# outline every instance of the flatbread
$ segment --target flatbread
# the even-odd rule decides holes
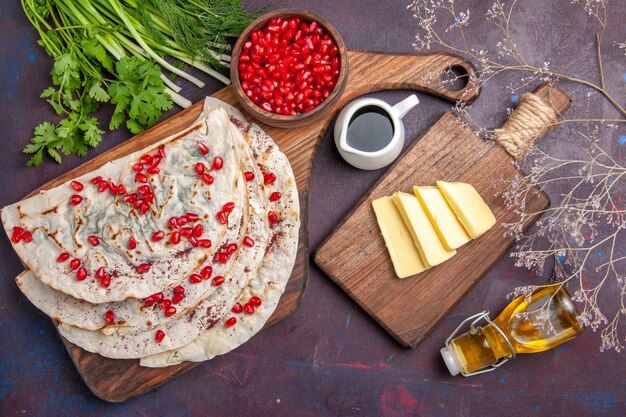
[[[235,195],[240,156],[235,142],[242,136],[230,123],[223,109],[205,113],[191,127],[158,143],[147,149],[109,163],[94,172],[76,179],[84,185],[82,204],[75,206],[69,203],[70,196],[77,193],[67,183],[2,209],[2,219],[7,232],[18,225],[33,233],[33,242],[13,244],[15,249],[23,261],[42,282],[61,292],[92,303],[103,303],[123,300],[129,298],[144,298],[176,284],[199,266],[221,240],[226,228],[216,221],[215,214],[228,201],[243,201],[243,195]],[[166,146],[166,155],[161,164],[160,182],[151,178],[149,183],[154,191],[156,204],[153,215],[140,216],[135,209],[107,191],[100,193],[89,180],[98,175],[122,183],[128,191],[137,188],[131,167],[142,154],[155,152],[161,144]],[[188,212],[197,213],[206,224],[203,238],[209,239],[216,245],[210,250],[193,249],[186,241],[176,246],[168,244],[166,238],[159,242],[151,242],[151,235],[157,230],[167,230],[167,221],[170,217],[183,215]],[[224,168],[214,175],[215,181],[210,185],[203,184],[193,172],[193,165],[201,159],[209,165],[216,154],[224,159]],[[91,276],[83,281],[77,281],[75,271],[71,271],[67,262],[60,263],[55,260],[61,252],[69,252],[73,258],[81,259]],[[105,289],[92,275],[103,265],[112,276],[110,287]],[[204,156],[197,149],[197,141],[205,142],[212,150]],[[133,252],[127,249],[128,238],[134,234],[139,245]],[[99,236],[101,244],[94,248],[88,243],[88,236]],[[141,263],[151,263],[150,271],[139,273],[136,268]]]
[[[174,365],[186,361],[200,362],[228,352],[244,343],[261,330],[276,308],[290,276],[297,256],[298,236],[300,223],[298,194],[294,176],[286,156],[281,152],[268,135],[255,125],[251,125],[246,138],[258,160],[263,159],[262,169],[271,172],[280,172],[281,174],[267,192],[279,191],[283,197],[272,205],[272,209],[280,220],[272,225],[272,237],[258,273],[240,295],[238,301],[242,305],[249,301],[252,296],[259,296],[263,302],[261,306],[256,308],[254,314],[230,314],[190,343],[178,349],[142,358],[140,364],[147,367],[161,367]],[[231,327],[226,327],[225,322],[232,317],[236,317],[237,323]],[[242,128],[246,126],[242,120],[234,120]]]
[[[234,108],[216,99],[207,98],[202,115],[192,127],[153,146],[153,150],[168,140],[197,141],[197,136],[190,136],[190,130],[199,124],[204,135],[200,139],[212,149],[221,149],[219,142],[224,139],[233,159],[224,158],[225,164],[233,164],[234,178],[230,188],[225,181],[216,192],[230,198],[215,205],[202,217],[205,222],[227,201],[235,201],[235,208],[229,217],[229,228],[214,228],[218,236],[212,249],[203,251],[188,248],[184,254],[176,253],[171,263],[171,278],[162,279],[160,287],[155,286],[142,297],[126,296],[137,293],[134,284],[144,290],[149,284],[133,282],[121,292],[127,298],[112,300],[111,294],[102,298],[78,297],[64,286],[56,287],[58,279],[41,280],[35,271],[25,271],[16,280],[24,294],[38,307],[59,322],[59,332],[71,342],[89,351],[113,358],[143,358],[143,366],[167,366],[184,360],[201,361],[226,352],[240,345],[261,329],[274,311],[291,273],[297,252],[299,224],[299,204],[295,179],[288,161],[271,139],[257,125],[248,125]],[[172,288],[176,283],[185,287],[185,297],[178,305],[177,315],[165,318],[157,305],[146,309],[143,298],[161,290],[166,297],[173,295]],[[207,265],[212,265],[215,275],[223,275],[226,281],[220,286],[210,286],[210,280],[192,286],[185,278]],[[254,296],[261,298],[263,304],[255,309],[254,314],[235,314],[230,311],[236,302],[245,304]],[[186,202],[170,186],[169,191],[159,195],[164,207],[176,206],[186,210]],[[215,264],[211,254],[225,249],[235,241],[238,249],[225,264]],[[192,204],[209,205],[217,196],[207,195],[203,202],[196,192],[191,192]],[[182,274],[178,262],[186,263],[194,252],[200,253],[191,269]],[[181,171],[168,177],[166,169],[161,179],[179,189],[175,178]],[[104,314],[109,310],[115,311],[115,325],[105,325]],[[264,172],[276,174],[276,182],[263,185]],[[166,337],[159,343],[154,342],[156,330],[164,330]],[[3,220],[8,231],[14,217],[3,212]],[[277,214],[279,220],[270,224],[268,217],[269,209]],[[270,202],[269,196],[278,190],[283,197]],[[236,315],[237,323],[231,327],[225,326],[225,322]],[[245,181],[243,172],[252,172],[255,180]],[[255,242],[251,247],[242,244],[246,238]],[[28,212],[27,220],[41,217]],[[194,159],[185,166],[188,171],[195,163]],[[19,223],[29,230],[38,231],[27,224]],[[196,146],[195,141],[187,153],[192,154]],[[148,248],[156,256],[164,252]],[[14,211],[23,214],[23,205]],[[90,178],[97,174],[92,173],[82,177]],[[169,159],[181,162],[177,156]],[[133,155],[144,155],[146,150]],[[156,216],[166,221],[167,216]]]

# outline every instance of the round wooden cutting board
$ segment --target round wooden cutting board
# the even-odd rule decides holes
[[[439,79],[451,69],[456,73],[473,75],[475,68],[463,58],[445,53],[421,54],[399,54],[377,53],[349,50],[349,72],[347,85],[343,94],[325,118],[304,127],[285,129],[259,124],[274,140],[289,159],[295,174],[300,196],[301,218],[298,253],[294,269],[278,307],[266,325],[271,326],[286,317],[297,308],[306,288],[309,258],[307,212],[312,166],[319,141],[339,110],[347,103],[362,94],[389,89],[407,89],[425,92],[452,102],[461,101],[469,103],[477,98],[480,91],[477,86],[469,85],[453,91],[443,86]],[[112,402],[121,402],[146,392],[200,364],[184,363],[166,368],[140,368],[138,360],[114,360],[87,352],[63,339],[77,369],[88,386],[101,399]],[[186,127],[198,117],[202,108],[202,102],[198,102],[191,107],[164,121],[145,132],[125,142],[46,184],[33,193],[56,186],[74,177],[93,171],[109,161],[142,149]],[[227,87],[212,95],[240,109],[231,87]]]

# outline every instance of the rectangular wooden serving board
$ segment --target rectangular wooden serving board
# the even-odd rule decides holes
[[[510,155],[497,143],[484,140],[450,113],[446,113],[417,140],[369,191],[317,249],[314,260],[324,271],[403,346],[416,347],[442,319],[476,284],[510,248],[515,240],[511,237],[505,237],[503,224],[517,221],[518,217],[505,203],[503,195],[512,180],[521,174]],[[374,199],[400,191],[411,193],[413,185],[434,185],[437,180],[472,183],[496,216],[497,222],[486,234],[462,246],[451,259],[418,275],[404,279],[397,279],[371,204]],[[562,91],[544,85],[534,91],[560,113],[569,107],[571,101]],[[550,202],[546,194],[538,191],[527,198],[527,212],[537,212],[549,207]],[[525,229],[539,219],[537,215],[525,224]]]

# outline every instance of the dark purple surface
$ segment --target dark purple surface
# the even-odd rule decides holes
[[[438,352],[446,337],[463,318],[485,308],[497,313],[507,304],[506,295],[516,286],[536,282],[537,277],[514,266],[506,256],[416,350],[404,350],[313,264],[308,289],[299,310],[279,324],[255,336],[252,341],[224,357],[218,357],[152,392],[121,405],[108,404],[94,397],[80,379],[50,321],[24,298],[12,280],[23,268],[3,233],[0,246],[3,267],[0,280],[0,414],[36,416],[77,415],[120,416],[284,416],[371,416],[623,415],[626,401],[624,357],[613,352],[599,353],[599,335],[589,331],[566,345],[538,355],[524,355],[494,373],[469,379],[448,376]],[[0,120],[4,149],[0,156],[0,207],[14,202],[40,185],[85,161],[67,157],[61,166],[47,161],[41,168],[27,168],[21,150],[31,136],[34,125],[53,116],[50,108],[37,96],[49,83],[50,60],[36,44],[35,31],[29,26],[17,2],[4,1],[0,6],[2,37],[0,41]],[[566,1],[547,5],[537,0],[531,5],[521,5],[516,30],[520,48],[539,62],[551,61],[553,66],[588,78],[595,77],[592,36],[581,8]],[[402,1],[300,1],[265,1],[273,6],[305,7],[325,16],[335,25],[350,48],[411,53],[416,24]],[[327,134],[319,150],[314,169],[309,220],[311,249],[315,248],[384,171],[361,172],[343,163]],[[623,55],[611,43],[624,40],[624,6],[616,2],[611,8],[610,30],[606,36],[605,61],[608,83],[623,97],[626,76]],[[473,109],[478,118],[492,127],[502,122],[512,98],[497,79],[489,83]],[[408,138],[416,138],[450,105],[420,94],[421,105],[405,117]],[[496,36],[481,15],[491,2],[479,2],[471,7],[477,29],[470,33],[470,40],[482,43]],[[127,132],[108,133],[103,144],[88,154],[90,158],[131,137]],[[184,85],[184,94],[194,102],[221,87],[215,81],[202,90]],[[569,131],[562,128],[547,136],[552,151]],[[402,100],[408,92],[389,92],[376,95],[391,102]],[[566,84],[566,92],[579,101],[586,91]],[[605,117],[615,116],[608,106],[604,106]]]

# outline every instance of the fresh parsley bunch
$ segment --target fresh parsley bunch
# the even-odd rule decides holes
[[[83,39],[80,49],[74,46],[56,58],[51,73],[55,87],[49,87],[41,94],[63,119],[56,125],[49,122],[43,122],[35,128],[35,135],[30,143],[24,148],[24,152],[32,155],[27,165],[40,165],[45,151],[57,162],[61,162],[60,152],[66,156],[73,154],[84,157],[89,147],[95,147],[101,142],[103,133],[96,118],[90,115],[100,107],[100,103],[110,102],[115,105],[115,110],[109,124],[109,129],[115,130],[125,121],[128,128],[132,133],[137,134],[154,124],[163,112],[172,108],[173,104],[160,77],[160,67],[151,61],[142,61],[135,57],[124,57],[114,64],[103,48],[94,41]],[[109,77],[105,78],[101,75],[108,73]]]
[[[192,104],[178,93],[181,89],[161,72],[161,68],[202,88],[205,83],[181,69],[188,64],[228,84],[230,80],[217,71],[229,66],[230,57],[227,53],[231,47],[225,42],[226,37],[239,35],[255,16],[244,11],[241,0],[20,0],[26,15],[39,34],[39,43],[55,61],[51,71],[53,86],[44,90],[41,97],[47,100],[61,119],[57,124],[43,122],[35,128],[34,136],[23,152],[32,155],[27,165],[40,165],[46,153],[60,164],[61,154],[85,156],[89,147],[96,147],[101,141],[104,133],[93,113],[104,103],[109,102],[116,107],[107,127],[114,131],[124,123],[131,132],[136,134],[155,124],[163,112],[172,108],[174,102],[184,108]]]

